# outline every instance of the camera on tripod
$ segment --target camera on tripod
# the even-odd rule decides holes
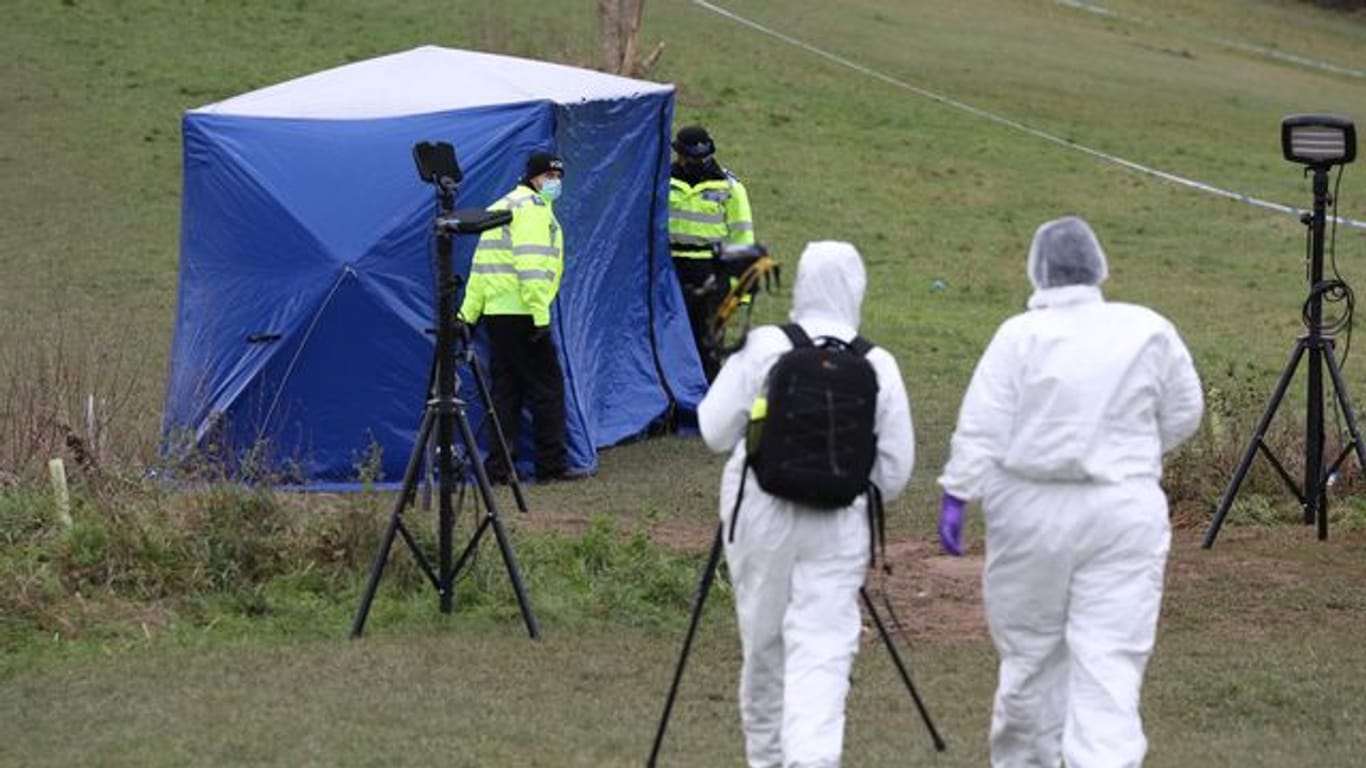
[[[489,211],[481,209],[453,210],[458,186],[463,177],[452,145],[447,142],[421,142],[412,147],[419,178],[436,186],[439,207],[432,226],[436,235],[435,348],[424,413],[405,472],[403,483],[371,569],[369,580],[352,624],[351,637],[361,636],[391,548],[400,535],[438,593],[440,612],[452,612],[455,579],[475,553],[482,537],[491,530],[496,538],[531,639],[539,639],[539,627],[506,532],[500,520],[490,481],[479,455],[478,444],[466,410],[466,402],[458,396],[457,353],[471,369],[494,430],[493,450],[501,451],[510,464],[510,454],[486,382],[472,351],[468,327],[457,322],[454,298],[461,281],[452,266],[453,236],[474,234],[510,223],[512,216],[509,210]],[[430,445],[435,456],[439,486],[436,563],[429,561],[404,522],[404,512],[415,499],[420,470]],[[472,472],[484,514],[460,557],[453,557],[453,533],[457,508],[453,488]],[[520,487],[513,482],[513,492],[521,511],[527,511]]]

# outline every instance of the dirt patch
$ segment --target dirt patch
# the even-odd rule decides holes
[[[983,557],[974,555],[957,558],[940,554],[937,545],[924,541],[907,539],[887,542],[886,560],[892,565],[890,575],[879,565],[870,576],[868,583],[869,592],[881,613],[888,613],[884,600],[890,603],[906,632],[915,639],[986,639],[987,633],[982,607],[981,580]]]
[[[879,565],[869,573],[867,587],[881,614],[889,621],[899,622],[909,639],[947,641],[961,639],[984,640],[989,637],[983,612],[981,579],[984,562],[981,553],[960,557],[942,555],[936,541],[906,537],[887,541],[885,561],[892,565],[889,573]],[[1267,552],[1211,553],[1200,548],[1202,531],[1194,529],[1176,529],[1167,574],[1168,599],[1182,587],[1220,580],[1269,587],[1288,587],[1304,584],[1310,577],[1302,564],[1267,559]],[[651,541],[666,548],[704,553],[711,545],[716,529],[702,520],[647,520],[632,516],[616,517],[618,531],[631,536],[644,524]],[[527,515],[513,515],[520,525],[577,536],[590,522],[589,515],[534,510]],[[1230,537],[1230,544],[1257,542],[1256,532],[1240,533],[1242,537]],[[876,640],[876,631],[869,619],[868,635]],[[1345,541],[1338,546],[1349,549],[1360,544]]]
[[[984,559],[979,555],[956,558],[939,554],[937,544],[914,539],[888,540],[885,560],[892,565],[888,574],[880,565],[870,573],[868,584],[869,593],[886,619],[891,620],[892,612],[910,637],[922,639],[986,638],[987,632],[981,606],[981,573]],[[716,531],[697,522],[657,521],[648,524],[648,535],[653,543],[674,549],[700,551],[710,547]],[[587,527],[590,518],[582,515],[538,514],[533,511],[524,519],[534,526],[573,535]],[[629,516],[617,519],[619,530],[631,535],[641,522]],[[892,610],[888,612],[884,599],[891,602]]]

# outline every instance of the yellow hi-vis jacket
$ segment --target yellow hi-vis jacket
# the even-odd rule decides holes
[[[755,243],[754,227],[748,195],[742,183],[727,171],[724,180],[706,180],[693,185],[676,178],[670,178],[669,211],[669,230],[672,256],[679,258],[711,259],[713,255],[711,246],[716,243],[746,245]]]
[[[509,224],[485,231],[478,242],[459,315],[466,323],[474,324],[482,315],[531,315],[535,327],[548,326],[550,321],[550,307],[557,294],[563,272],[562,234],[551,205],[529,186],[521,184],[491,206],[489,210],[511,210],[514,216]]]

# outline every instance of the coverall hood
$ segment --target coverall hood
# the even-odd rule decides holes
[[[1108,268],[1105,254],[1094,232],[1086,221],[1078,217],[1070,216],[1046,222],[1037,229],[1032,240],[1027,262],[1027,271],[1033,287],[1038,290],[1077,285],[1098,286],[1108,278]]]
[[[804,323],[814,320],[834,323],[848,330],[850,336],[857,334],[860,321],[860,309],[866,286],[866,274],[858,250],[850,243],[838,241],[815,241],[807,244],[800,258],[793,294],[793,307],[788,316],[793,322]]]

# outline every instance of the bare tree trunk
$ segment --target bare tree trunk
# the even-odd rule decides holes
[[[604,70],[617,74],[632,76],[642,73],[659,56],[659,48],[644,62],[639,62],[639,33],[642,22],[645,0],[597,0],[600,41],[600,53]]]
[[[622,63],[623,43],[622,39],[621,4],[624,0],[598,0],[597,7],[598,16],[600,53],[604,70],[613,73],[619,73]]]

